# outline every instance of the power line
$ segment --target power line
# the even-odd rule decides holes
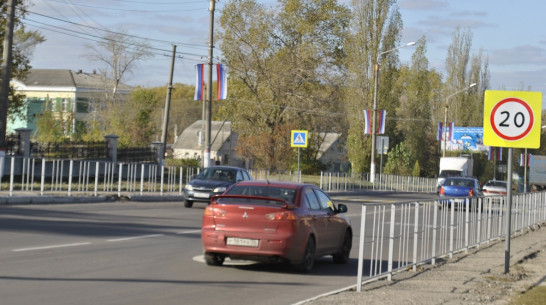
[[[90,8],[106,10],[120,11],[133,12],[155,13],[162,12],[176,12],[193,11],[204,10],[205,8],[184,9],[180,9],[158,10],[145,10],[131,9],[121,8],[101,7],[78,3],[73,3],[73,5]],[[62,1],[56,0],[48,0],[48,1],[61,3],[60,2]],[[189,3],[193,3],[195,2],[191,2]]]
[[[46,15],[31,11],[26,12],[39,16],[75,25],[105,32],[124,36],[138,39],[147,40],[163,43],[172,44],[189,47],[204,48],[205,50],[209,46],[193,44],[177,42],[173,42],[164,40],[157,39],[144,37],[123,33],[112,31],[106,29],[102,29],[95,27],[81,24],[67,20],[62,19]]]
[[[147,4],[156,5],[156,4],[160,5],[179,4],[201,3],[204,1],[197,1],[179,2],[181,1],[173,2],[158,2],[140,1],[122,0],[110,0],[112,1],[119,2],[132,3],[143,4]]]
[[[65,35],[83,39],[87,40],[101,43],[105,41],[115,41],[119,42],[118,40],[110,39],[103,37],[97,36],[90,34],[79,32],[74,30],[64,29],[64,28],[47,24],[41,22],[28,19],[25,19],[27,22],[22,22],[27,25],[31,26]],[[144,46],[145,48],[157,51],[166,52],[164,53],[151,53],[155,55],[167,56],[168,50],[153,47],[149,46]],[[135,43],[125,42],[122,41],[120,42],[130,47],[141,47],[143,46]],[[190,56],[202,57],[204,55],[181,52],[178,53]],[[33,22],[46,26],[46,27],[41,27],[33,24],[29,24],[28,22]],[[49,27],[60,29],[61,30],[50,29],[52,28],[46,28]],[[194,60],[199,61],[198,58]],[[66,33],[70,31],[72,33]],[[79,36],[83,35],[87,37]]]

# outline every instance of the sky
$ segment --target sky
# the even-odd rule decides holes
[[[173,79],[174,83],[195,84],[194,64],[207,62],[210,25],[209,0],[26,0],[30,4],[29,13],[23,22],[32,30],[39,30],[46,39],[34,52],[31,62],[32,68],[82,70],[87,73],[102,68],[98,63],[90,61],[85,55],[90,53],[89,46],[96,43],[108,31],[127,33],[145,41],[152,47],[153,57],[139,63],[132,73],[125,77],[124,82],[130,85],[149,87],[166,85],[169,80],[172,46],[177,45],[177,55]],[[416,41],[424,35],[427,41],[427,55],[429,66],[444,74],[447,51],[457,27],[471,32],[473,36],[471,54],[480,52],[489,59],[490,85],[491,90],[538,91],[543,92],[543,108],[545,108],[546,76],[546,1],[539,0],[397,0],[403,22],[403,33],[401,44]],[[406,47],[399,50],[401,63],[409,63],[414,47]],[[220,0],[216,5],[215,18],[216,22],[226,1]],[[273,0],[261,1],[265,4],[276,4]],[[215,50],[214,57],[220,54]],[[342,0],[343,4],[351,0]]]

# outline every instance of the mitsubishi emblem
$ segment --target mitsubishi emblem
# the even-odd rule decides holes
[[[248,216],[247,212],[244,212],[243,216],[241,217],[245,218],[248,218]]]

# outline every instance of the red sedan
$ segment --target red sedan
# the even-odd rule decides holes
[[[347,206],[343,204],[335,205],[327,195],[315,185],[284,182],[260,181],[244,181],[231,186],[224,194],[211,198],[211,204],[205,209],[202,225],[202,241],[205,253],[205,260],[208,265],[221,266],[226,258],[273,262],[288,262],[298,267],[300,271],[307,272],[311,270],[317,257],[332,255],[334,263],[344,264],[348,262],[352,243],[352,230],[349,219],[343,213],[347,212]]]

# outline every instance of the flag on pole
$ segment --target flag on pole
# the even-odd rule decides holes
[[[493,160],[493,159],[495,155],[496,161],[502,161],[502,147],[489,147],[489,151],[488,160]]]
[[[223,65],[221,64],[216,64],[217,74],[217,100],[227,99],[227,74]]]
[[[379,114],[378,122],[379,124],[378,129],[378,133],[376,134],[384,134],[385,132],[386,110],[380,110],[378,114]]]
[[[372,134],[372,112],[368,110],[364,110],[364,134]],[[384,134],[385,132],[386,110],[379,110],[378,113],[378,120],[377,133],[375,134]]]
[[[203,100],[204,94],[204,64],[197,64],[195,65],[196,69],[196,82],[194,99],[195,101],[199,101]]]
[[[364,134],[371,134],[372,127],[371,124],[372,123],[371,114],[369,110],[364,110]]]
[[[529,162],[532,157],[532,155],[530,154],[520,154],[519,166],[524,167],[529,167]]]
[[[448,141],[452,141],[454,137],[454,127],[455,127],[453,122],[449,123],[448,124],[448,131],[449,129],[448,133],[447,138]]]
[[[454,127],[455,127],[453,122],[448,122],[447,125],[447,130],[444,130],[445,127],[443,122],[439,122],[438,125],[437,136],[437,140],[443,141],[444,139],[444,134],[447,141],[452,141],[454,137]]]

